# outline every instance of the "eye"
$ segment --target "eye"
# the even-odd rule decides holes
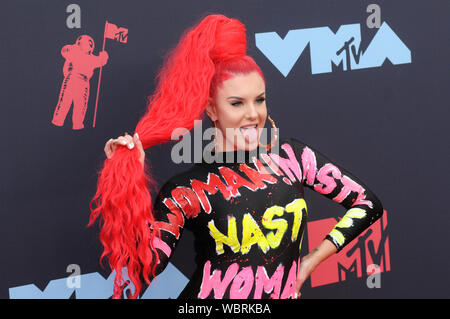
[[[243,104],[242,103],[241,101],[234,101],[236,102],[232,102],[231,105],[235,106],[239,106]]]
[[[259,104],[263,103],[265,100],[265,98],[263,97],[258,99],[255,101]]]

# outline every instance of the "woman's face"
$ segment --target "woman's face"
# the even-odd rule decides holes
[[[262,129],[264,128],[267,115],[267,111],[265,99],[265,83],[257,71],[243,75],[243,74],[236,75],[229,79],[223,82],[221,87],[217,89],[216,96],[212,99],[210,104],[206,109],[207,114],[216,125],[219,130],[216,139],[216,151],[250,150],[255,149],[258,145]]]

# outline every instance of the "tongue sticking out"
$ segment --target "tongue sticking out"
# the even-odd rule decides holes
[[[252,143],[256,142],[257,138],[257,129],[252,127],[250,128],[240,128],[241,132],[245,139],[248,143]]]

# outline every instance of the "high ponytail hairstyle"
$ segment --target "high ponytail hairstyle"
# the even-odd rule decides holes
[[[177,46],[169,53],[166,60],[158,74],[155,92],[150,96],[146,113],[140,120],[135,130],[138,134],[145,149],[171,140],[172,131],[177,128],[193,129],[195,120],[202,119],[210,96],[214,95],[217,87],[232,74],[256,71],[262,76],[262,72],[251,57],[246,56],[246,45],[245,26],[237,20],[228,18],[222,15],[209,15],[198,24],[185,32]],[[139,151],[136,147],[131,150],[125,147],[118,147],[112,158],[106,159],[99,175],[96,193],[90,204],[91,212],[89,226],[93,225],[96,219],[100,219],[100,240],[104,248],[100,261],[107,257],[110,266],[116,273],[114,284],[113,298],[121,298],[124,290],[130,283],[123,281],[122,268],[127,267],[128,275],[135,288],[135,292],[129,298],[137,298],[142,288],[141,277],[150,285],[150,278],[155,277],[155,268],[159,261],[158,254],[153,243],[155,238],[160,236],[160,232],[155,223],[152,211],[152,196],[150,191],[158,188],[148,169],[144,169],[139,160]]]

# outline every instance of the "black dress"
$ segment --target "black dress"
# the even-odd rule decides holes
[[[339,166],[330,162],[326,157],[296,139],[288,138],[279,141],[279,152],[272,150],[266,153],[259,150],[255,152],[239,151],[219,153],[225,160],[233,155],[235,160],[231,162],[196,163],[187,171],[173,177],[162,187],[155,201],[153,212],[161,231],[161,238],[154,241],[161,259],[157,269],[157,274],[163,271],[185,228],[194,233],[197,269],[178,298],[256,298],[293,298],[295,290],[302,240],[308,212],[304,196],[304,185],[341,204],[346,210],[346,214],[326,237],[340,250],[382,216],[383,209],[379,200],[360,180]]]

